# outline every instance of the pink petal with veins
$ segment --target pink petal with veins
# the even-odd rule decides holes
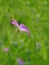
[[[19,27],[19,25],[17,21],[15,20],[11,20],[11,24],[15,25],[15,26]]]

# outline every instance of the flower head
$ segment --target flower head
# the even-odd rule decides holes
[[[9,49],[10,48],[4,48],[3,50],[7,52]]]
[[[15,20],[11,20],[11,24],[15,25],[15,26],[19,27],[19,25],[17,21]]]
[[[20,29],[18,30],[26,32],[29,34],[30,34],[29,30],[24,24],[20,24]]]
[[[17,28],[18,26],[19,31],[23,31],[28,33],[30,35],[29,29],[23,24],[21,22],[20,26],[17,21],[13,20],[12,19],[11,24],[12,24],[16,26]]]
[[[17,59],[18,64],[23,65],[24,65],[24,61],[20,58]]]

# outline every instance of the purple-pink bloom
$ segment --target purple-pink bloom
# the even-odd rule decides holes
[[[24,24],[20,24],[20,30],[23,31],[28,32],[28,28],[26,28]]]
[[[20,31],[22,31],[26,32],[30,35],[29,29],[23,24],[20,24]]]
[[[17,21],[15,20],[11,20],[11,24],[15,25],[15,26],[19,27],[19,25]]]
[[[18,64],[23,65],[24,65],[24,61],[20,58],[17,59]]]
[[[4,48],[3,50],[7,52],[8,50],[9,52],[9,48]]]
[[[13,20],[12,19],[11,24],[12,24],[16,26],[17,28],[18,26],[19,31],[23,31],[28,33],[30,35],[29,29],[23,24],[21,22],[20,26],[17,21]]]

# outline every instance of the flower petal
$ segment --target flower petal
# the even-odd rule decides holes
[[[15,25],[15,26],[19,27],[19,25],[17,21],[15,20],[11,20],[11,24]]]
[[[24,61],[20,58],[18,58],[17,61],[20,65],[24,65]]]
[[[8,48],[4,48],[4,52],[5,50],[6,52],[10,49]]]
[[[30,34],[29,30],[24,24],[20,24],[20,31],[23,31],[28,33],[29,34]]]

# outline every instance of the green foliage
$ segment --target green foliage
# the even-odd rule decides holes
[[[49,65],[49,0],[35,0],[37,1],[33,0],[0,0],[0,65],[18,65],[18,62],[15,60],[18,58],[24,59],[23,60],[25,63],[25,65]],[[28,34],[23,32],[17,32],[16,29],[17,31],[16,27],[10,24],[11,19],[14,19],[21,23],[25,24],[29,29],[31,34],[30,35],[29,37]],[[8,49],[9,47],[9,51],[7,52],[6,52],[2,49],[7,47]],[[41,47],[36,46],[37,43],[41,45]]]

